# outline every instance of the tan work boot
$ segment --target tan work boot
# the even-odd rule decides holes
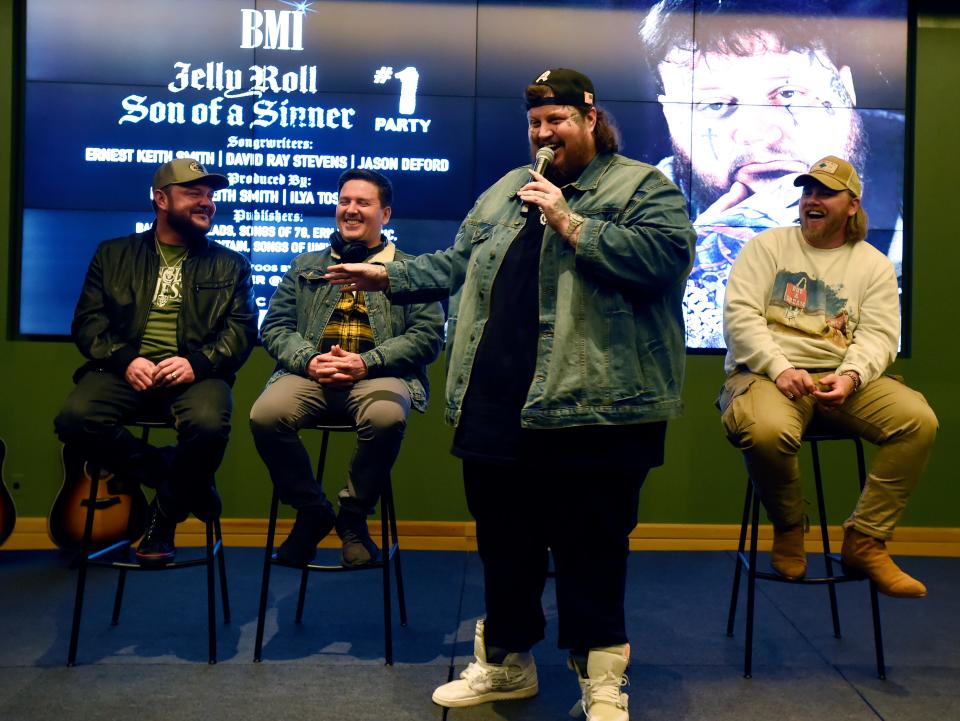
[[[901,598],[919,598],[927,596],[927,590],[924,584],[905,573],[894,562],[886,549],[885,542],[858,531],[852,527],[844,528],[844,538],[841,553],[841,562],[846,572],[853,572],[867,576],[876,584],[877,590],[886,595]]]
[[[778,574],[790,580],[798,580],[804,577],[807,565],[804,547],[804,523],[778,530],[775,526],[771,553],[771,565]]]
[[[570,656],[568,667],[577,672],[582,695],[580,700],[571,711],[571,715],[584,713],[587,721],[629,721],[628,704],[628,695],[620,690],[628,681],[625,672],[629,662],[630,653],[629,644],[609,647],[590,649],[586,660],[585,669],[582,657]]]

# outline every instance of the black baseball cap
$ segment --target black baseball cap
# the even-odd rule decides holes
[[[585,75],[575,70],[565,68],[547,69],[533,80],[531,85],[545,86],[551,90],[552,94],[545,97],[539,96],[533,97],[529,94],[525,94],[526,109],[548,105],[572,105],[578,107],[593,107],[595,103],[595,91],[592,81]]]

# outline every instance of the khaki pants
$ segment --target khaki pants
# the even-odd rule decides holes
[[[324,507],[328,502],[315,476],[311,459],[299,436],[300,429],[321,422],[352,421],[357,427],[357,445],[346,478],[347,483],[338,495],[341,508],[357,514],[372,513],[398,455],[411,405],[410,397],[404,382],[397,378],[381,377],[361,380],[346,390],[331,389],[299,375],[285,374],[267,386],[252,407],[250,422],[256,446],[269,471],[281,501],[298,509]]]
[[[811,395],[792,401],[786,398],[768,377],[740,371],[727,378],[720,399],[722,420],[728,439],[743,452],[748,472],[756,484],[770,520],[778,529],[795,525],[803,520],[803,499],[797,454],[803,433],[813,421],[823,430],[855,434],[879,447],[870,465],[866,485],[852,514],[844,524],[872,537],[886,539],[891,536],[909,497],[927,464],[938,426],[937,419],[923,396],[892,377],[884,376],[874,380],[849,397],[840,408],[830,411],[820,409]],[[818,381],[827,372],[810,374]]]

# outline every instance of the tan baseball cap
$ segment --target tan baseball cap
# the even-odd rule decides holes
[[[812,165],[807,173],[799,175],[794,181],[795,186],[802,186],[807,179],[813,179],[833,190],[848,190],[858,199],[862,194],[862,186],[856,170],[849,162],[838,157],[830,155],[823,158]]]
[[[196,159],[185,157],[168,162],[159,167],[155,173],[152,185],[153,190],[158,190],[172,184],[178,185],[195,183],[202,181],[211,186],[215,191],[230,186],[227,178],[220,174],[208,172]]]

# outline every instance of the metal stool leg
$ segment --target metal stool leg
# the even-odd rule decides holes
[[[875,652],[878,678],[882,680],[886,680],[884,654],[881,623],[880,619],[879,600],[876,584],[870,579],[869,584],[873,622],[873,628],[875,644]]]
[[[390,527],[392,535],[392,543],[391,548],[394,558],[394,570],[396,577],[397,594],[400,620],[400,624],[403,628],[407,626],[407,617],[400,554],[399,538],[397,528],[397,520],[391,480],[386,487],[386,500],[388,503]],[[383,561],[388,562],[388,558]]]
[[[392,610],[390,580],[390,560],[389,555],[391,550],[389,533],[390,509],[385,497],[387,492],[385,487],[384,496],[381,500],[381,547],[384,555],[382,561],[384,633],[385,664],[393,666],[392,628]]]
[[[823,485],[818,445],[816,440],[810,440],[813,461],[813,466],[819,518],[820,518],[821,539],[823,547],[823,555],[827,576],[833,577],[833,564],[830,554],[830,547],[826,515]],[[835,582],[829,580],[827,584],[832,617],[834,637],[841,638],[841,633]]]
[[[83,538],[80,551],[77,583],[67,664],[70,668],[75,665],[88,565],[88,556],[90,552],[95,508],[98,492],[100,476],[100,466],[92,463],[90,467],[91,487],[88,499]]]
[[[870,579],[869,585],[875,646],[875,652],[878,678],[886,680],[884,653],[878,594],[876,584]],[[856,450],[858,471],[858,480],[861,492],[865,486],[867,473],[862,441],[858,438],[853,438]]]
[[[115,626],[119,624],[120,615],[127,574],[127,569],[121,567],[118,571],[118,578],[111,621],[111,625]],[[144,442],[148,442],[149,438],[149,428],[145,427],[141,429],[141,438]]]
[[[224,623],[230,623],[230,612],[222,534],[219,518],[205,524],[205,557],[178,562],[174,561],[161,566],[149,568],[130,563],[128,559],[109,559],[109,554],[121,548],[129,549],[131,541],[126,538],[94,552],[92,536],[94,527],[94,514],[97,508],[102,469],[93,463],[88,463],[85,470],[91,479],[89,498],[81,502],[87,507],[79,564],[78,579],[68,655],[68,666],[75,666],[87,572],[90,565],[98,565],[119,571],[111,618],[112,626],[119,622],[128,571],[147,570],[164,570],[194,566],[205,565],[207,570],[207,609],[209,653],[209,664],[217,663],[216,614],[216,582],[214,577],[219,573],[224,607]],[[156,427],[173,428],[172,421],[147,418],[130,421],[127,425],[141,427],[141,442],[149,443],[150,429]],[[214,568],[217,561],[220,567]]]
[[[125,586],[125,582],[127,573],[127,569],[119,569],[117,586],[115,596],[111,622],[111,625],[116,626],[119,622],[122,600]]]
[[[295,617],[295,623],[299,624],[302,622],[309,572],[305,567],[301,573],[301,577],[298,595],[298,600]]]
[[[218,559],[218,565],[220,581],[224,620],[225,625],[231,623],[231,616],[226,571],[225,556],[220,519],[218,517],[213,520],[216,542],[214,552]]]
[[[751,534],[751,546],[749,556],[747,596],[747,616],[744,655],[744,678],[752,678],[752,655],[753,633],[755,602],[757,551],[760,499],[759,494],[751,481],[752,493]]]
[[[207,608],[209,655],[208,661],[210,665],[217,663],[216,632],[215,568],[214,557],[213,525],[211,521],[205,524],[206,548],[207,594]]]
[[[393,665],[393,630],[391,586],[391,561],[397,580],[397,594],[401,625],[407,625],[407,617],[399,549],[399,539],[391,484],[389,478],[381,498],[381,560],[358,567],[323,565],[318,563],[310,564],[301,571],[295,620],[300,624],[303,617],[307,587],[310,572],[345,572],[381,569],[382,573],[384,616],[384,634],[385,664]],[[270,569],[279,498],[274,492],[268,529],[268,546],[264,560],[264,580],[262,584],[254,661],[261,661],[263,633]],[[322,431],[322,442],[316,472],[317,483],[322,486],[330,431],[356,431],[355,427],[346,424],[336,425],[320,426],[316,429]]]
[[[755,605],[755,586],[758,579],[795,583],[799,585],[826,585],[828,589],[835,638],[841,637],[836,588],[836,584],[861,579],[861,574],[847,574],[844,569],[835,573],[837,559],[831,550],[826,516],[824,486],[818,443],[822,441],[852,440],[856,448],[860,491],[866,484],[866,468],[862,440],[854,434],[808,431],[801,440],[811,443],[811,448],[825,570],[826,574],[821,578],[806,577],[791,581],[775,573],[757,571],[756,564],[760,498],[756,486],[749,483],[745,500],[738,549],[738,563],[735,570],[734,585],[728,617],[727,634],[732,635],[737,605],[739,581],[742,567],[746,566],[748,573],[747,624],[744,654],[744,676],[749,679],[752,674],[752,652]],[[878,595],[875,583],[869,582],[878,678],[885,679],[885,664]],[[747,513],[750,506],[751,536],[749,554],[744,553]]]
[[[734,628],[744,556],[745,545],[753,488],[751,482],[748,477],[743,508],[741,526],[738,544],[734,578],[726,632],[728,637],[733,637]]]
[[[265,548],[261,587],[255,643],[254,662],[260,662],[262,658],[262,652],[265,618],[268,595],[273,549],[279,500],[275,488],[272,497]]]
[[[321,450],[318,459],[316,474],[317,484],[322,487],[325,468],[325,463],[328,451],[330,431],[325,428],[322,433]],[[308,581],[308,571],[305,567],[301,575],[301,579],[298,594],[298,600],[295,618],[295,622],[299,624],[302,620]]]

